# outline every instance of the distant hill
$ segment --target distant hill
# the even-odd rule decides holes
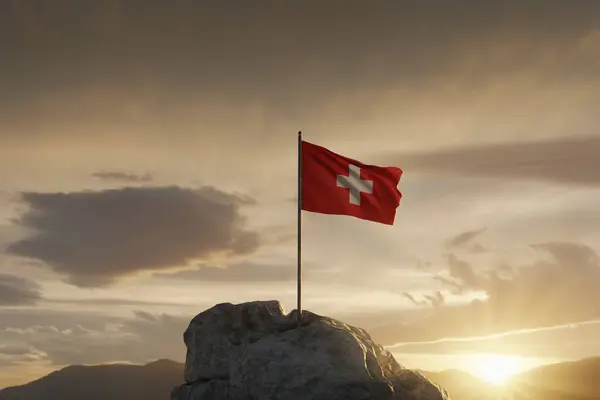
[[[70,366],[21,386],[11,387],[0,391],[0,400],[133,400],[168,400],[172,389],[183,382],[183,364],[168,360],[160,360],[144,365],[115,364],[92,366]]]
[[[452,400],[477,400],[487,398],[492,398],[518,400],[600,400],[600,357],[576,361],[551,364],[527,371],[512,378],[505,386],[492,386],[465,372],[456,370],[437,372],[421,371],[429,379],[447,390]]]
[[[0,400],[168,400],[172,389],[183,382],[183,364],[168,360],[160,360],[143,366],[118,364],[91,366],[70,366],[50,374],[42,378],[24,385],[0,390]],[[506,386],[498,387],[489,385],[468,373],[458,370],[450,370],[439,372],[420,371],[431,380],[447,390],[452,400],[508,399],[515,400],[600,400],[600,357],[576,361],[553,364],[530,370],[515,377]]]
[[[540,393],[547,394],[551,394],[552,398],[557,400],[586,399],[600,399],[600,357],[594,357],[576,361],[551,364],[539,367],[528,371],[515,377],[511,381],[511,386],[516,388],[525,393],[536,395]]]

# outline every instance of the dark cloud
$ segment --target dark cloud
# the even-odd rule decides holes
[[[401,326],[391,324],[376,329],[376,334],[384,343],[431,341],[446,338],[461,338],[495,334],[509,331],[578,323],[589,320],[600,319],[600,293],[597,289],[600,284],[600,259],[594,250],[587,245],[576,243],[560,243],[555,242],[533,245],[539,260],[531,265],[497,269],[491,269],[485,266],[474,266],[469,262],[452,255],[448,256],[448,275],[440,278],[456,293],[482,293],[486,295],[465,305],[447,305],[423,310]]]
[[[150,173],[146,173],[141,175],[131,173],[116,171],[100,171],[91,175],[98,179],[108,181],[112,181],[128,183],[145,182],[149,182],[153,181],[153,177]]]
[[[144,270],[156,270],[185,265],[192,259],[207,259],[215,255],[227,256],[246,254],[256,249],[259,244],[258,232],[244,230],[245,219],[240,213],[240,206],[248,203],[248,199],[223,192],[211,187],[205,187],[195,190],[176,187],[146,187],[142,188],[126,188],[94,192],[56,193],[23,193],[23,200],[30,208],[18,220],[19,225],[34,231],[33,235],[10,245],[10,253],[43,261],[58,273],[65,275],[70,283],[83,287],[101,286],[110,284],[120,277]]]
[[[15,305],[26,305],[33,304],[42,298],[40,286],[34,282],[22,277],[0,273],[0,306]]]
[[[591,136],[587,137],[565,138],[547,141],[501,144],[454,148],[434,151],[427,153],[391,157],[401,161],[405,169],[423,172],[445,173],[509,179],[536,180],[557,183],[596,186],[600,185],[600,174],[598,174],[598,161],[600,157],[600,136]]]

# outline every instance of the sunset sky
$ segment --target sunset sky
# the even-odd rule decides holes
[[[183,332],[192,316],[217,303],[279,299],[288,312],[296,306],[296,132],[301,129],[305,139],[366,163],[397,166],[405,170],[399,188],[404,195],[393,227],[346,217],[303,213],[304,308],[366,328],[406,366],[430,369],[473,368],[479,353],[519,356],[519,368],[600,354],[600,0],[424,1],[200,1],[108,0],[0,1],[0,387],[25,382],[65,365],[122,361],[141,363],[158,358],[184,359]]]

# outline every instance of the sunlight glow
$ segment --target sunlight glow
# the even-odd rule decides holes
[[[495,355],[491,354],[480,357],[476,360],[472,370],[479,378],[491,384],[498,385],[504,384],[509,377],[520,372],[524,369],[520,358],[515,356]]]

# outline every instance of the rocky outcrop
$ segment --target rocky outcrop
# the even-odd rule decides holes
[[[298,325],[296,311],[286,316],[278,300],[234,305],[229,303],[219,304],[197,315],[190,323],[184,335],[187,352],[184,378],[186,383],[173,390],[171,400],[360,400],[366,399],[439,400],[449,399],[445,391],[432,383],[420,373],[402,367],[387,350],[374,342],[366,331],[333,319],[305,311],[302,315],[302,323]]]

